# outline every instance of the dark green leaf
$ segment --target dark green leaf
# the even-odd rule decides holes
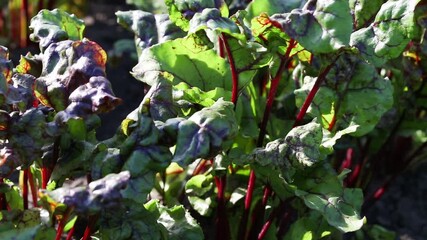
[[[298,9],[294,10],[290,13],[273,15],[271,19],[280,23],[284,31],[291,37],[300,43],[305,48],[311,52],[316,53],[328,53],[333,52],[343,47],[348,46],[350,40],[350,36],[352,32],[352,17],[350,13],[349,5],[347,0],[325,1],[321,1],[309,0],[303,9]]]
[[[184,166],[201,157],[203,158],[212,157],[225,147],[224,144],[235,137],[237,133],[237,125],[233,109],[233,104],[220,99],[213,105],[193,114],[190,118],[179,123],[176,147],[173,160]]]
[[[373,19],[383,3],[386,1],[384,0],[350,0],[349,2],[350,8],[352,11],[353,16],[354,20],[354,26],[357,30],[358,29],[369,24],[372,19],[373,21]]]
[[[295,195],[303,200],[306,206],[321,213],[331,226],[335,227],[344,232],[350,232],[355,231],[361,228],[365,219],[360,217],[360,211],[363,200],[363,194],[361,189],[357,189],[343,188],[341,180],[339,179],[334,171],[325,165],[323,166],[320,164],[313,168],[296,174],[293,184],[295,188]]]
[[[375,67],[353,56],[345,54],[338,61],[326,78],[325,83],[321,86],[308,110],[308,113],[322,120],[322,125],[327,129],[335,117],[336,118],[335,129],[340,130],[344,130],[355,125],[359,127],[350,135],[360,136],[365,134],[372,130],[386,111],[391,108],[393,101],[393,89],[390,81],[380,76]],[[316,78],[305,76],[303,86],[295,91],[297,106],[301,106],[309,91],[311,90]]]
[[[414,20],[414,11],[416,6],[420,0],[391,0],[382,5],[375,18],[374,22],[367,27],[358,30],[351,35],[351,46],[354,46],[358,48],[364,58],[369,62],[377,66],[384,64],[388,60],[398,57],[403,51],[409,42],[414,36],[416,29],[416,23]]]

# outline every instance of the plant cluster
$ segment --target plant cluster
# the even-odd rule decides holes
[[[84,25],[81,20],[61,10],[42,10],[30,21],[31,39],[39,44],[40,54],[23,56],[15,68],[5,47],[0,47],[0,156],[2,160],[0,166],[0,235],[1,239],[59,239],[63,238],[139,239],[341,239],[344,233],[355,239],[392,239],[394,235],[381,227],[367,223],[363,211],[379,198],[391,181],[407,167],[422,159],[427,140],[425,126],[426,34],[426,4],[420,0],[334,0],[255,1],[232,14],[224,1],[192,0],[184,1],[166,0],[169,14],[154,14],[137,10],[117,13],[118,23],[135,33],[135,42],[139,58],[132,75],[149,86],[142,103],[124,119],[112,138],[100,142],[94,134],[100,123],[98,114],[105,113],[122,103],[113,93],[105,72],[107,55],[98,44],[83,37]],[[386,182],[371,193],[370,181],[380,174],[386,175]],[[18,170],[20,174],[20,187],[10,180]]]

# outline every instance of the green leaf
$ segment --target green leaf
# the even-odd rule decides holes
[[[333,170],[329,167],[325,165],[318,165],[315,167],[296,174],[293,184],[295,188],[295,195],[303,200],[306,206],[312,209],[320,212],[330,225],[344,232],[351,232],[360,229],[364,223],[364,218],[360,218],[360,211],[363,200],[363,194],[361,189],[355,189],[343,188],[341,181]]]
[[[138,63],[132,70],[134,77],[151,86],[161,81],[170,81],[172,85],[176,85],[182,82],[186,83],[190,87],[196,87],[204,91],[214,90],[216,88],[222,88],[231,91],[231,73],[227,62],[222,58],[212,49],[208,47],[209,42],[195,36],[190,36],[186,38],[169,41],[152,47],[144,51]]]
[[[187,239],[193,240],[204,239],[203,232],[201,228],[196,221],[190,214],[182,205],[178,206],[175,206],[171,208],[167,208],[161,205],[158,201],[153,200],[149,202],[144,206],[156,204],[160,212],[160,216],[157,221],[164,226],[167,230],[168,235],[167,238],[172,240]]]
[[[69,39],[70,40],[81,40],[83,37],[83,33],[85,26],[83,20],[76,18],[73,14],[71,15],[62,10],[56,9],[51,11],[44,9],[39,12],[36,16],[32,18],[29,28],[34,31],[30,36],[31,41],[40,42],[40,48],[43,52],[50,44],[58,42]]]
[[[350,45],[358,48],[363,57],[369,62],[377,66],[384,64],[388,60],[398,57],[403,51],[416,32],[416,23],[414,20],[414,13],[416,5],[418,4],[420,0],[390,0],[383,4],[376,16],[374,22],[367,27],[360,29],[352,34],[351,37]]]
[[[200,111],[193,114],[190,118],[179,123],[178,128],[177,141],[173,161],[178,163],[182,166],[187,165],[198,158],[206,158],[215,156],[219,151],[223,150],[227,142],[232,139],[237,135],[237,125],[233,109],[234,105],[230,102],[219,99],[215,104],[210,107],[205,108]]]
[[[321,215],[315,212],[311,212],[308,216],[299,217],[297,221],[291,225],[290,229],[286,233],[284,240],[291,240],[295,239],[310,240],[322,239],[324,237],[330,236],[335,229],[328,225],[328,224]]]
[[[324,0],[312,1],[313,0],[307,2],[303,9],[298,9],[294,10],[290,13],[280,14],[276,14],[271,17],[271,19],[278,22],[282,25],[282,29],[292,38],[299,42],[307,50],[314,53],[328,53],[333,52],[341,48],[349,45],[350,37],[353,25],[348,2],[347,0],[328,1]]]
[[[263,13],[265,13],[268,15],[272,15],[278,13],[287,13],[294,9],[301,7],[305,4],[306,0],[290,0],[286,1],[278,0],[254,0],[249,3],[245,10],[248,12],[247,19],[252,19],[257,16],[258,16]]]
[[[185,192],[188,199],[193,209],[197,211],[200,215],[205,216],[209,216],[212,211],[211,204],[216,200],[212,197],[212,191],[214,187],[212,175],[204,176],[206,175],[196,175],[188,180],[185,186]],[[211,194],[206,194],[210,192]]]
[[[322,120],[322,124],[324,128],[328,128],[331,123],[334,116],[336,117],[335,131],[344,130],[349,133],[353,136],[361,136],[371,131],[376,125],[384,113],[392,107],[393,103],[393,88],[390,81],[380,76],[375,67],[351,55],[345,54],[338,59],[337,63],[328,74],[324,83],[320,88],[307,112],[312,116]],[[317,78],[306,76],[304,79],[304,83],[300,89],[295,90],[297,107],[300,107],[311,89]],[[345,130],[345,129],[353,126],[357,126],[356,131]]]
[[[372,19],[376,14],[385,0],[350,0],[349,3],[350,9],[352,10],[354,18],[354,25],[356,29],[358,29],[369,24]]]

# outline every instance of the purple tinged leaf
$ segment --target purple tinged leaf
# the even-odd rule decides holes
[[[13,149],[6,145],[3,145],[1,149],[0,150],[0,159],[1,157],[0,164],[0,177],[5,178],[6,178],[13,172],[21,165],[21,160],[19,156],[15,153],[14,153]]]
[[[34,31],[30,36],[31,41],[40,42],[40,48],[43,52],[50,44],[58,42],[69,39],[70,40],[81,40],[83,37],[83,33],[85,26],[83,20],[78,19],[72,13],[71,15],[62,10],[56,9],[51,11],[47,10],[41,10],[36,16],[31,19],[31,22],[29,28]]]
[[[49,191],[45,191],[41,194],[49,197],[58,204],[64,204],[69,207],[73,207],[74,211],[78,214],[85,216],[96,214],[102,211],[111,210],[120,205],[122,197],[121,190],[125,188],[129,181],[130,177],[130,173],[126,171],[115,174],[110,174],[101,179],[92,182],[85,186],[69,187],[65,186],[50,192]],[[47,201],[47,197],[42,197],[42,200]]]
[[[0,46],[0,105],[3,105],[5,101],[6,97],[4,96],[7,94],[8,88],[7,83],[11,80],[12,74],[13,65],[11,60],[9,60],[9,52],[7,48],[2,46]]]
[[[215,156],[220,151],[227,147],[227,141],[233,139],[237,134],[237,125],[232,103],[219,99],[215,104],[210,107],[205,108],[194,114],[187,120],[180,122],[178,126],[177,142],[173,160],[183,166],[187,165],[198,158],[206,158]]]

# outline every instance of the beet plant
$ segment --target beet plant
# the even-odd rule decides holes
[[[394,237],[392,233],[369,223],[363,212],[378,199],[392,180],[405,169],[421,159],[426,144],[424,96],[425,92],[426,21],[425,4],[418,0],[391,0],[349,1],[343,0],[275,1],[255,0],[248,5],[233,3],[229,6],[223,1],[192,0],[182,1],[166,0],[169,14],[154,14],[137,10],[117,13],[118,23],[135,33],[135,43],[139,59],[131,74],[148,87],[140,92],[145,95],[140,105],[123,120],[113,137],[102,141],[97,139],[95,133],[100,124],[99,114],[107,113],[123,102],[115,96],[105,73],[107,54],[98,44],[85,38],[83,21],[61,10],[42,10],[30,21],[31,40],[39,44],[40,54],[23,56],[14,68],[5,46],[0,49],[1,84],[0,89],[1,177],[0,206],[1,210],[0,235],[2,239],[238,239],[340,239],[344,237],[357,239]],[[383,164],[391,145],[401,158]],[[386,176],[386,181],[376,189],[369,184],[377,176]],[[406,139],[411,143],[400,147],[394,141]],[[235,11],[234,5],[244,6],[244,10]],[[19,173],[19,185],[12,180]],[[383,166],[396,165],[393,171]]]

